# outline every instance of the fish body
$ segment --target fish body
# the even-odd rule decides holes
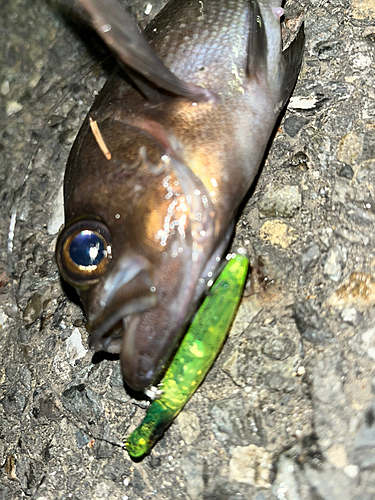
[[[232,235],[236,211],[256,176],[277,119],[293,88],[300,68],[304,40],[302,29],[287,50],[282,52],[278,1],[274,0],[171,0],[143,33],[149,43],[142,46],[142,35],[131,29],[131,20],[109,1],[110,8],[100,0],[81,0],[82,4],[90,15],[95,28],[117,55],[129,78],[119,71],[107,83],[96,100],[78,135],[67,164],[64,189],[66,226],[58,240],[57,259],[62,276],[77,288],[85,309],[94,349],[121,353],[122,372],[126,383],[135,390],[142,390],[156,383],[212,280],[220,271],[220,263]],[[100,132],[102,144],[94,134],[93,122]]]

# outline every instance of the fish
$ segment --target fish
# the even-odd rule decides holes
[[[211,285],[220,272],[234,231],[236,215],[258,172],[277,122],[294,88],[301,66],[304,43],[303,25],[287,50],[282,50],[280,18],[283,13],[280,0],[170,0],[142,33],[129,16],[115,0],[78,0],[93,27],[116,56],[121,69],[109,79],[95,101],[78,134],[68,159],[64,182],[65,225],[58,238],[56,249],[56,259],[62,277],[77,289],[85,311],[91,346],[96,350],[119,354],[124,383],[134,391],[144,391],[158,382]]]

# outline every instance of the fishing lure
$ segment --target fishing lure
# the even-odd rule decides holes
[[[140,425],[129,437],[126,443],[127,451],[132,458],[140,458],[149,453],[156,442],[170,425],[202,382],[215,360],[225,340],[240,301],[248,269],[248,258],[243,251],[228,256],[229,260],[204,301],[193,321],[160,385],[161,393],[160,398],[153,401],[149,407],[146,416]]]

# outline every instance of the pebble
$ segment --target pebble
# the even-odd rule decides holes
[[[291,244],[297,240],[297,236],[295,233],[295,229],[289,225],[279,220],[269,220],[264,223],[260,229],[260,238],[265,241],[267,241],[273,245],[277,245],[284,249],[288,248]]]
[[[363,421],[356,434],[354,438],[354,448],[361,449],[368,448],[371,452],[375,462],[375,401],[372,402],[365,411]]]
[[[320,500],[353,500],[349,488],[350,485],[348,477],[340,469],[335,469],[328,464],[325,464],[323,468],[318,470],[308,466],[304,468],[305,475],[310,485],[311,491],[314,491],[314,496]]]
[[[361,230],[354,230],[356,229],[341,226],[337,226],[335,230],[336,234],[341,236],[351,243],[359,243],[365,246],[366,246],[370,243],[370,239],[368,235],[364,234]]]
[[[182,439],[184,440],[187,445],[190,445],[196,441],[201,432],[200,422],[197,414],[188,410],[184,410],[186,411],[181,412],[177,419],[177,421]]]
[[[186,481],[187,492],[191,499],[199,498],[205,487],[203,478],[204,472],[204,466],[202,457],[194,451],[191,451],[181,458],[181,468],[185,477]]]
[[[362,138],[355,133],[349,133],[341,138],[338,147],[337,156],[340,161],[347,164],[353,164],[362,151]]]
[[[66,353],[70,366],[74,366],[76,361],[84,357],[88,351],[82,344],[82,340],[81,335],[78,328],[74,328],[71,335],[66,341]]]
[[[329,367],[329,362],[325,363],[320,363],[317,368],[321,366],[321,370],[316,370],[313,377],[313,382],[314,396],[322,403],[330,404],[340,406],[344,405],[346,401],[345,395],[343,389],[342,379],[340,375],[328,369],[327,371],[327,364]]]
[[[339,176],[350,180],[353,178],[354,174],[354,172],[351,166],[347,164],[344,164],[344,165],[339,172]]]
[[[42,295],[39,293],[35,293],[29,300],[23,314],[24,321],[26,325],[31,324],[38,319],[42,311],[43,305]]]
[[[0,329],[1,329],[5,326],[8,321],[9,318],[7,314],[0,308]]]
[[[346,323],[356,326],[360,323],[361,316],[357,310],[353,307],[345,307],[341,312],[341,319]]]
[[[353,17],[356,19],[365,20],[373,20],[375,16],[375,8],[373,0],[353,0],[351,8]]]
[[[347,248],[338,245],[330,249],[324,259],[323,274],[327,277],[333,281],[339,281],[347,260]]]
[[[279,360],[284,360],[291,356],[295,350],[295,346],[293,342],[289,339],[284,337],[276,337],[264,343],[262,348],[262,352],[268,357],[272,359]]]
[[[269,371],[264,373],[262,379],[265,386],[269,387],[272,391],[277,391],[284,394],[292,392],[296,388],[297,382],[295,376],[295,372],[292,371],[289,366],[285,366],[283,370],[273,369]]]
[[[213,432],[217,439],[230,449],[237,445],[254,443],[258,445],[262,444],[263,437],[261,431],[259,420],[254,412],[250,411],[246,404],[242,395],[238,394],[233,397],[225,399],[215,402],[210,411],[210,415],[212,419]]]
[[[308,123],[307,119],[299,115],[293,114],[284,120],[283,126],[286,133],[291,137],[296,137],[299,131]]]
[[[53,202],[53,206],[54,206],[52,214],[48,222],[47,227],[48,234],[52,235],[58,233],[61,227],[64,223],[64,215],[63,192],[63,186],[61,186]]]
[[[343,469],[347,464],[347,457],[345,448],[341,445],[337,445],[332,447],[327,450],[327,458],[330,463],[336,468],[339,469]]]
[[[263,448],[252,444],[251,445],[244,447],[239,446],[234,449],[229,466],[229,479],[232,481],[236,481],[264,488],[271,488],[270,477],[272,466],[272,454]]]
[[[359,471],[359,467],[356,465],[351,464],[344,467],[343,471],[346,476],[352,479],[353,479],[358,476]]]
[[[9,101],[6,105],[6,115],[9,116],[10,116],[17,113],[23,109],[23,105],[16,101]]]
[[[267,186],[264,192],[261,200],[259,204],[259,209],[261,216],[276,216],[280,217],[291,218],[302,205],[302,197],[298,186],[273,184]]]
[[[320,256],[320,250],[318,245],[314,242],[312,242],[301,255],[301,263],[303,271],[305,272],[315,266],[319,260]]]
[[[369,356],[373,359],[375,359],[375,327],[373,327],[369,329],[362,333],[362,336],[363,346]]]
[[[303,302],[298,302],[293,305],[293,317],[296,323],[296,325],[304,340],[317,344],[323,343],[333,337],[332,334],[328,328],[324,320],[315,308],[311,300],[307,300]]]
[[[361,161],[365,161],[375,159],[375,132],[373,131],[367,131],[364,136],[363,142],[363,146],[361,158]]]
[[[275,498],[282,500],[301,500],[298,482],[295,477],[298,473],[294,459],[285,453],[280,456],[277,465],[277,473],[273,484],[272,491]]]

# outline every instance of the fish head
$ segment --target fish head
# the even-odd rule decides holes
[[[66,224],[58,239],[56,254],[59,268],[63,277],[77,289],[83,304],[87,319],[87,328],[91,334],[90,344],[96,349],[121,354],[122,370],[125,383],[135,390],[141,390],[156,382],[188,321],[194,313],[202,288],[202,276],[215,242],[215,213],[203,184],[178,158],[171,156],[157,140],[144,130],[108,118],[99,125],[112,159],[106,159],[87,123],[73,148],[68,163],[65,181],[65,212]]]

